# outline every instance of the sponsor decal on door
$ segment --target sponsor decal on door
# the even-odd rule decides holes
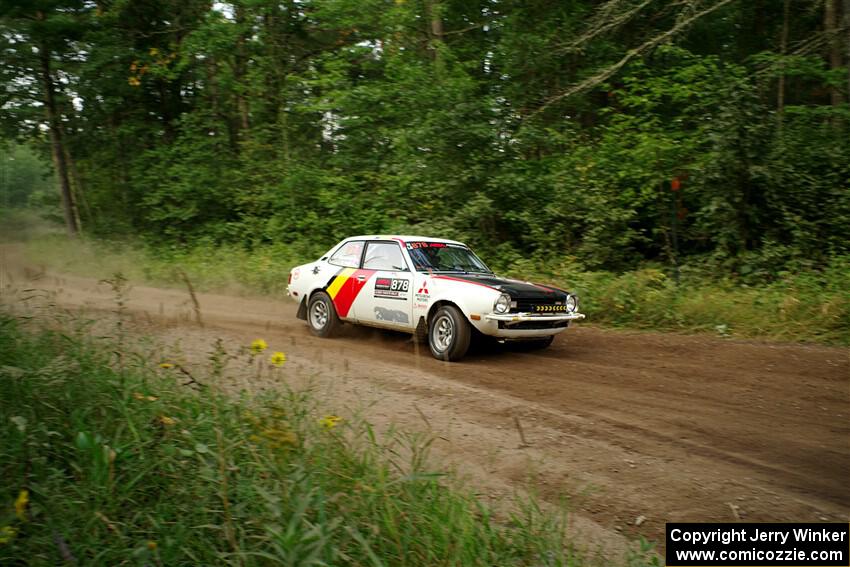
[[[409,291],[410,281],[406,279],[394,278],[378,278],[375,280],[374,297],[378,298],[387,299],[407,300],[407,292]]]

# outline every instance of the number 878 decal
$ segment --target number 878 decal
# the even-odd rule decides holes
[[[406,300],[408,298],[402,294],[406,294],[409,290],[410,280],[397,278],[377,278],[375,281],[375,297],[387,298],[392,299]]]

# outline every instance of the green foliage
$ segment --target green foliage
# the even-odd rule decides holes
[[[182,120],[179,137],[170,145],[157,147],[146,152],[139,162],[139,168],[134,178],[138,178],[142,185],[150,188],[141,199],[140,206],[145,210],[143,233],[177,242],[193,241],[203,237],[214,241],[233,240],[237,234],[232,225],[239,220],[240,202],[230,189],[236,181],[234,173],[236,163],[225,140],[211,132],[205,116],[189,115]]]
[[[50,174],[50,167],[27,146],[16,144],[5,146],[0,144],[0,207],[7,208],[23,208],[31,202],[40,202],[54,196],[56,192]]]
[[[564,539],[562,518],[545,514],[532,504],[519,506],[506,525],[495,520],[492,511],[427,467],[427,440],[411,435],[378,436],[368,423],[355,419],[337,426],[336,418],[317,420],[317,408],[308,393],[289,390],[257,399],[232,400],[210,389],[196,395],[142,358],[125,355],[128,363],[118,368],[110,361],[115,345],[90,343],[81,321],[68,321],[51,331],[32,329],[26,333],[12,317],[1,316],[0,327],[0,473],[5,481],[0,500],[0,527],[4,528],[0,559],[5,564],[49,565],[58,561],[91,564],[171,565],[236,563],[242,565],[582,565],[587,563]],[[221,370],[211,358],[210,373]],[[651,549],[642,549],[641,557],[652,557]]]

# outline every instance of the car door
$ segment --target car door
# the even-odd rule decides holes
[[[367,273],[373,272],[367,280],[363,289],[358,295],[352,307],[355,317],[359,322],[394,328],[408,329],[412,327],[412,300],[413,276],[408,266],[398,242],[394,241],[373,241],[367,242],[360,271]]]
[[[363,287],[372,273],[358,269],[363,257],[365,242],[360,239],[346,242],[336,250],[327,261],[328,274],[324,271],[320,265],[316,265],[313,272],[320,281],[325,282],[325,292],[329,295],[340,318],[346,320],[354,320],[353,304],[358,296],[363,292]]]

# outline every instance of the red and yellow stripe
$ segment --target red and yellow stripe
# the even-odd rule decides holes
[[[354,301],[371,276],[375,273],[375,270],[368,270],[349,268],[345,268],[339,272],[329,284],[326,290],[333,301],[339,317],[347,317],[349,311]]]

